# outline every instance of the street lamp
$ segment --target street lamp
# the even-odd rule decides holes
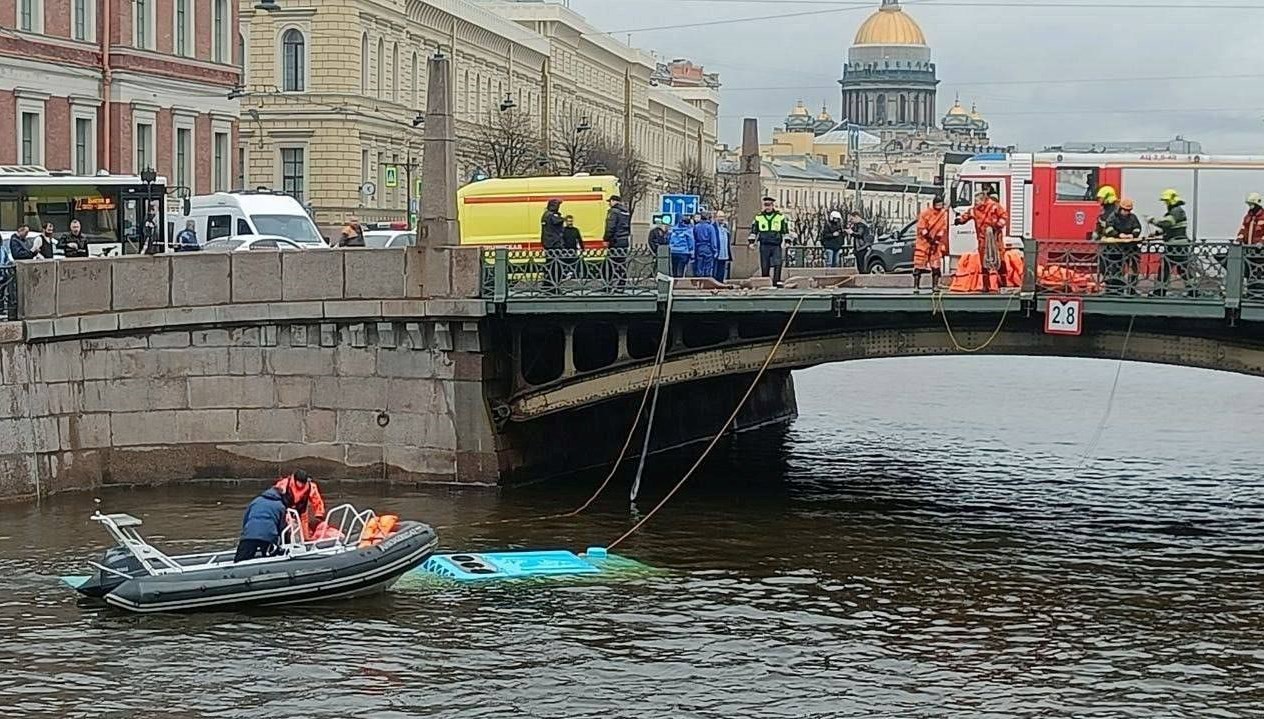
[[[424,113],[420,111],[417,111],[412,121],[412,126],[416,128],[420,127],[425,124],[426,119]]]
[[[580,123],[576,126],[575,131],[578,133],[586,132],[592,129],[592,127],[587,117],[582,117]]]
[[[503,112],[512,109],[516,107],[516,103],[512,96],[507,93],[505,99],[500,102],[499,109]]]

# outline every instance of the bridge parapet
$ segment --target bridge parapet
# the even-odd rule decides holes
[[[298,252],[184,253],[168,255],[20,262],[17,269],[18,309],[27,341],[188,326],[227,326],[268,322],[373,319],[391,320],[424,317],[476,317],[484,315],[484,304],[477,299],[477,251],[441,247],[437,250],[359,248]]]

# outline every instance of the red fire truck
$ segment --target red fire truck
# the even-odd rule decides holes
[[[1244,198],[1251,192],[1264,192],[1264,156],[1179,155],[1166,152],[1135,154],[1041,152],[978,154],[962,164],[952,194],[952,205],[959,213],[969,206],[976,191],[995,192],[1010,213],[1008,244],[1021,248],[1023,239],[1081,241],[1090,239],[1100,208],[1095,195],[1101,186],[1113,186],[1122,198],[1133,199],[1140,218],[1163,215],[1160,193],[1169,188],[1177,190],[1186,201],[1193,239],[1227,240],[1235,237],[1245,210]],[[973,224],[956,227],[949,248],[954,256],[976,250]]]

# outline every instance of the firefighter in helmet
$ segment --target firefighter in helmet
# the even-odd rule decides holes
[[[1113,222],[1119,206],[1119,195],[1111,185],[1104,185],[1097,191],[1096,197],[1101,207],[1101,212],[1097,220],[1093,238],[1099,241],[1112,235]]]
[[[1159,283],[1154,293],[1157,296],[1165,296],[1174,273],[1179,274],[1182,278],[1187,296],[1196,296],[1196,289],[1192,284],[1190,276],[1190,240],[1187,229],[1188,219],[1184,201],[1175,189],[1166,189],[1161,193],[1160,198],[1166,208],[1166,213],[1160,218],[1149,218],[1148,223],[1156,228],[1160,238],[1164,244],[1164,252],[1160,268]]]

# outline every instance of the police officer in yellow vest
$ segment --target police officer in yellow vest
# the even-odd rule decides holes
[[[771,277],[775,286],[781,286],[781,277],[783,261],[783,253],[782,244],[789,231],[789,220],[775,208],[775,200],[770,197],[763,197],[763,211],[756,216],[752,224],[748,241],[751,247],[758,243],[762,277]]]

